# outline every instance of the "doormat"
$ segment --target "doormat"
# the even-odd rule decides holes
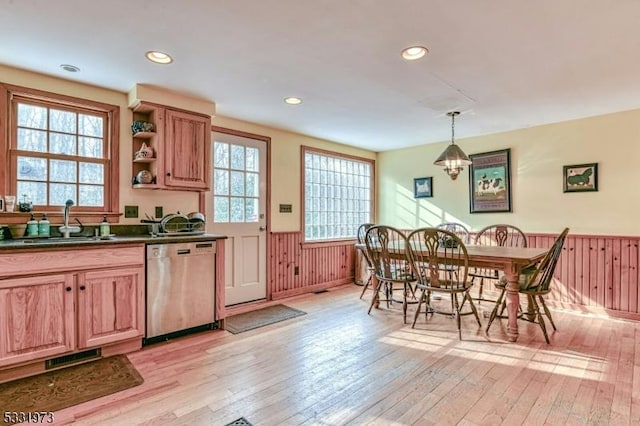
[[[235,315],[226,318],[224,329],[232,333],[236,334],[275,323],[296,317],[307,314],[305,312],[280,304],[271,306],[253,311]]]
[[[143,379],[124,354],[110,357],[45,373],[0,384],[0,405],[3,411],[11,413],[54,413],[59,410],[142,384]],[[0,421],[5,424],[17,423],[17,419],[5,418]],[[47,422],[46,415],[43,422]]]
[[[226,426],[253,426],[252,424],[243,417],[225,425]]]

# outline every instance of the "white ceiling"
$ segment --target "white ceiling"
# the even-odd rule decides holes
[[[451,129],[447,111],[456,109],[464,112],[456,121],[456,138],[508,130],[640,107],[640,1],[636,0],[245,0],[0,0],[0,63],[126,92],[137,83],[156,85],[215,102],[218,114],[378,151],[449,140]],[[407,63],[399,55],[402,48],[418,44],[426,45],[431,52],[421,60]],[[147,50],[162,50],[174,56],[175,63],[163,66],[150,63],[143,56]],[[285,96],[299,96],[305,101],[296,108],[282,103]],[[82,71],[74,74],[60,70],[60,63],[77,65]]]

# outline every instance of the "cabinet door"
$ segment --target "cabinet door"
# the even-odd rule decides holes
[[[144,328],[144,271],[142,267],[116,268],[80,273],[78,275],[78,348],[96,347],[123,340],[143,336]]]
[[[34,277],[10,279],[0,281],[0,330],[4,333],[0,337],[0,366],[24,362],[40,358],[50,357],[74,350],[75,344],[75,330],[73,274],[59,274]]]
[[[165,116],[166,123],[165,140],[165,186],[195,190],[209,190],[211,125],[208,117],[167,109]]]

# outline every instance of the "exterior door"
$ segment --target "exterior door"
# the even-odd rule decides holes
[[[214,131],[212,135],[213,153],[213,180],[212,189],[208,197],[207,206],[213,206],[207,222],[207,231],[229,236],[225,243],[225,302],[226,306],[267,298],[266,250],[267,200],[267,143],[261,140]]]

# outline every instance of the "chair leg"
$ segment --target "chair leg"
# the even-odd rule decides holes
[[[467,299],[469,303],[473,313],[480,327],[482,326],[477,309],[476,308],[468,291],[464,292],[464,297],[462,305],[463,307],[465,299],[466,301]]]
[[[425,301],[425,310],[428,311],[428,303],[426,303],[426,289],[423,289],[419,299],[418,305],[415,313],[414,318],[412,325],[412,328],[415,328],[415,325],[420,312],[420,310],[423,300]]]
[[[491,325],[492,323],[498,315],[498,311],[500,308],[502,304],[504,295],[505,295],[506,289],[502,289],[501,293],[496,301],[494,308],[491,313],[486,329],[487,334],[488,333]]]
[[[373,294],[370,305],[368,311],[369,315],[373,307],[379,299],[379,294],[380,288],[383,284],[381,280],[377,280],[377,284],[373,290]],[[386,288],[386,283],[385,286]]]
[[[483,299],[483,289],[484,279],[482,276],[480,279],[478,291],[478,303],[480,304]]]
[[[544,319],[539,307],[536,301],[534,296],[528,295],[528,301],[533,307],[538,320],[538,322],[542,330],[547,344],[550,344],[550,340],[548,336]]]
[[[407,286],[408,288],[408,283],[404,283],[403,296],[403,301],[402,305],[403,309],[403,323],[406,324],[407,311],[408,305],[408,299],[407,301],[408,295],[408,291]]]
[[[367,289],[371,283],[372,279],[372,276],[370,275],[364,286],[360,296],[360,300],[363,297]]]
[[[544,299],[540,294],[539,296],[540,304],[541,304],[544,310],[545,314],[548,318],[552,326],[554,331],[557,331],[557,329],[553,320],[550,312],[544,301]]]
[[[459,340],[463,340],[461,338],[461,320],[460,309],[457,296],[457,293],[452,293],[451,296],[452,301],[455,307],[454,314],[457,323],[459,338]]]

